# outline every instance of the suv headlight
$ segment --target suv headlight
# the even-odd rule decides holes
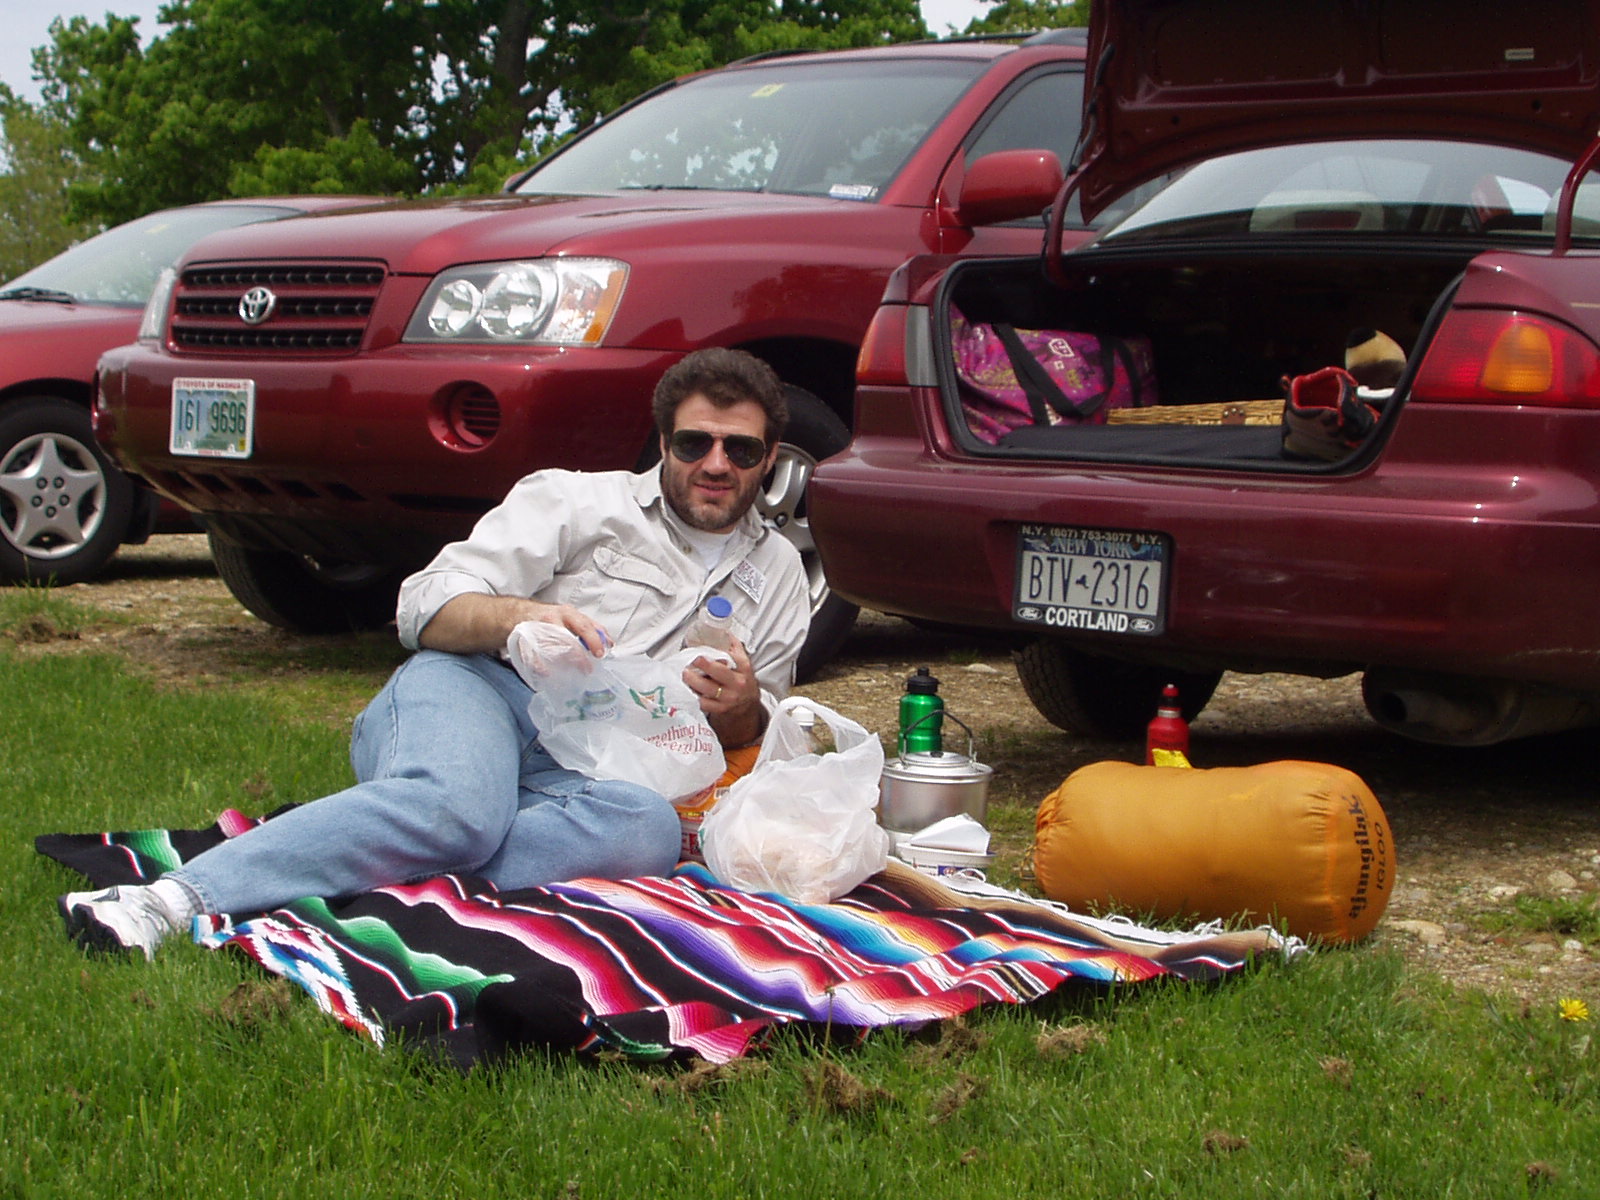
[[[136,339],[143,342],[160,340],[174,289],[177,281],[177,271],[168,266],[161,271],[142,315]]]
[[[567,345],[597,345],[602,341],[618,305],[627,276],[627,265],[608,258],[552,258],[469,265],[446,270],[435,277],[407,325],[405,342],[462,342]]]

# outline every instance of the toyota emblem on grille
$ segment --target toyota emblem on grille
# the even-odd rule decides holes
[[[269,319],[275,308],[278,299],[271,290],[261,285],[250,289],[244,293],[239,302],[237,311],[242,321],[249,325],[258,325]]]

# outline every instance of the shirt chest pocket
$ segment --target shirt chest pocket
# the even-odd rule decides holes
[[[636,555],[631,555],[608,546],[596,548],[589,569],[571,576],[562,600],[598,619],[616,639],[626,637],[630,623],[639,620],[653,623],[660,618],[679,586],[660,566]]]

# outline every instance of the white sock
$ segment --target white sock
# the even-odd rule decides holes
[[[172,924],[174,929],[181,930],[188,929],[194,917],[204,910],[197,893],[178,880],[163,877],[148,886],[148,891]]]

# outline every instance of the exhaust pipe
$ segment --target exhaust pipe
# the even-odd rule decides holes
[[[1578,728],[1600,723],[1600,707],[1595,696],[1503,681],[1476,679],[1388,668],[1372,668],[1363,675],[1362,696],[1368,712],[1382,728],[1415,740],[1453,746],[1484,746],[1511,739]]]

